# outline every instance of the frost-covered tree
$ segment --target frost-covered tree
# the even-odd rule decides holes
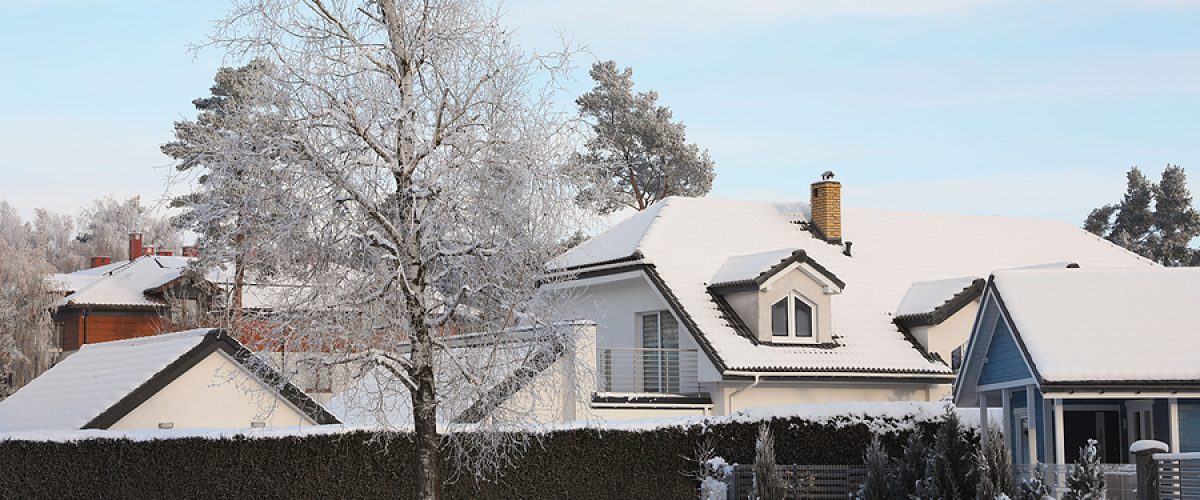
[[[1063,500],[1100,500],[1105,498],[1106,485],[1098,451],[1096,447],[1097,441],[1089,438],[1085,446],[1080,447],[1079,457],[1067,476],[1065,485],[1067,489],[1062,496]]]
[[[75,218],[69,215],[52,212],[48,210],[39,208],[34,210],[34,218],[31,222],[31,244],[40,249],[45,260],[53,266],[58,272],[73,272],[86,266],[88,256],[80,254],[83,250],[77,239]]]
[[[938,428],[927,471],[932,487],[933,496],[945,499],[966,499],[975,497],[979,478],[974,450],[954,408],[948,405],[943,419]]]
[[[82,209],[77,219],[78,228],[76,253],[84,257],[107,256],[119,261],[128,258],[128,242],[129,232],[142,232],[144,244],[153,245],[158,249],[177,249],[181,243],[181,232],[173,226],[168,218],[155,215],[150,207],[143,205],[139,196],[123,200],[107,196],[93,201]]]
[[[981,446],[979,453],[980,483],[981,497],[987,499],[994,499],[1002,496],[1011,497],[1015,494],[1015,487],[1012,463],[1012,456],[1001,429],[992,425],[987,431],[986,437],[980,439],[986,439],[986,446]]]
[[[856,498],[863,500],[882,500],[901,499],[905,498],[902,489],[896,481],[894,464],[884,448],[878,435],[873,435],[871,442],[865,451],[863,457],[866,474],[864,482],[857,493]]]
[[[232,285],[228,302],[233,317],[240,317],[248,267],[260,275],[271,271],[260,266],[254,256],[267,250],[265,246],[288,245],[306,237],[300,225],[289,224],[291,219],[305,216],[294,212],[296,204],[290,203],[292,182],[286,178],[293,171],[288,164],[304,160],[296,141],[295,124],[287,115],[287,96],[272,62],[266,59],[256,59],[241,67],[218,69],[209,97],[195,99],[193,103],[198,112],[196,120],[183,120],[175,123],[175,140],[163,145],[161,151],[176,161],[177,183],[193,185],[191,192],[173,199],[171,205],[185,210],[173,220],[176,225],[200,235],[197,244],[201,254],[196,266],[202,270],[232,264]],[[288,227],[301,230],[290,234],[283,234]]]
[[[0,398],[6,396],[49,368],[54,359],[56,342],[55,330],[51,318],[51,310],[58,298],[47,288],[45,277],[55,270],[44,257],[44,250],[35,244],[34,230],[30,224],[24,224],[13,208],[0,199],[0,295]]]
[[[768,423],[764,422],[759,427],[755,445],[755,461],[753,466],[755,493],[755,500],[782,500],[786,497],[787,487],[782,474],[776,462],[775,441],[773,433]]]
[[[905,445],[903,452],[896,469],[896,480],[899,491],[906,497],[917,495],[918,485],[924,483],[927,476],[926,470],[929,460],[927,447],[920,429],[916,428],[910,433]]]
[[[295,284],[270,319],[281,326],[263,335],[271,340],[320,349],[359,372],[383,373],[377,392],[410,405],[419,499],[439,497],[442,450],[467,450],[485,462],[463,469],[472,474],[504,463],[505,455],[486,451],[516,433],[502,433],[503,425],[533,414],[491,412],[470,425],[473,432],[439,432],[463,428],[440,408],[469,399],[494,402],[492,390],[509,372],[496,364],[529,360],[474,360],[459,354],[447,337],[464,332],[503,332],[520,325],[535,327],[539,348],[530,354],[557,352],[573,340],[546,320],[556,317],[554,297],[536,294],[537,281],[558,242],[567,235],[579,176],[569,155],[575,142],[565,116],[554,109],[555,76],[566,53],[539,58],[522,51],[502,24],[497,7],[474,0],[308,0],[300,4],[281,0],[241,0],[217,27],[211,41],[242,61],[263,56],[278,69],[276,87],[286,89],[287,111],[303,161],[285,164],[290,218],[286,227],[265,226],[264,230],[306,235],[285,248],[267,248],[255,256]],[[505,334],[475,337],[477,348],[501,350]]]
[[[619,69],[614,61],[597,62],[589,72],[597,86],[577,99],[580,114],[592,125],[593,131],[580,160],[598,167],[593,185],[584,193],[604,214],[626,207],[642,210],[657,201],[672,195],[703,196],[710,191],[714,175],[714,165],[706,149],[702,151],[696,144],[686,142],[685,125],[672,121],[671,109],[657,104],[658,95],[655,91],[633,92],[632,68]]]
[[[1053,500],[1052,491],[1050,486],[1045,480],[1043,468],[1040,464],[1033,467],[1030,473],[1030,477],[1021,482],[1016,498],[1018,500]]]

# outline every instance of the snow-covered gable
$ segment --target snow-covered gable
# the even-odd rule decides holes
[[[767,272],[773,267],[791,256],[796,249],[788,248],[765,252],[731,257],[717,270],[709,281],[710,286],[719,284],[753,280]]]
[[[1200,268],[1146,268],[1098,269],[1085,266],[1078,269],[1007,270],[994,273],[994,284],[1018,336],[1042,382],[1091,382],[1200,381]]]
[[[842,247],[819,240],[797,223],[804,211],[796,209],[797,204],[781,205],[765,202],[671,197],[551,261],[550,269],[579,268],[626,258],[650,264],[681,308],[685,318],[725,371],[828,372],[951,375],[946,364],[928,359],[908,341],[893,322],[893,312],[915,282],[941,280],[953,277],[988,275],[992,270],[1060,261],[1077,262],[1085,267],[1154,266],[1150,262],[1065,222],[1017,218],[954,215],[853,208],[843,209],[844,240],[853,241],[853,256],[844,255]],[[757,344],[739,333],[725,319],[706,286],[732,257],[773,252],[782,249],[800,249],[846,283],[845,291],[833,297],[832,320],[836,347]]]
[[[86,345],[0,403],[0,430],[7,431],[42,430],[75,430],[80,429],[202,342],[209,329],[198,329],[176,333],[126,340]]]
[[[896,321],[904,325],[927,324],[937,324],[956,312],[969,302],[979,297],[985,281],[978,277],[961,277],[950,279],[914,282],[905,294],[896,309],[895,315]]]
[[[72,292],[63,299],[62,305],[93,305],[135,307],[156,307],[164,305],[162,301],[146,295],[147,290],[152,290],[181,277],[188,266],[189,258],[169,256],[144,256],[131,261],[124,261],[74,273],[53,275],[50,279],[50,283],[59,283],[62,290]]]

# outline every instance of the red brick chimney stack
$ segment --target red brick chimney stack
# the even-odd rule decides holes
[[[112,264],[112,258],[107,256],[95,256],[91,258],[90,264],[90,268],[94,268],[102,266]]]
[[[129,260],[133,260],[139,257],[143,254],[143,234],[139,232],[131,232],[129,235]]]
[[[181,256],[194,258],[195,257],[199,257],[199,252],[197,247],[192,245],[184,245],[181,250]]]
[[[152,243],[147,245],[143,245],[141,255],[152,256],[155,254],[155,247]]]

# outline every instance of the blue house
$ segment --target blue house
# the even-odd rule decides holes
[[[1155,439],[1169,444],[1172,452],[1200,452],[1200,268],[1147,268],[1089,269],[1057,267],[998,271],[989,278],[955,387],[954,400],[960,406],[979,406],[985,420],[987,407],[1002,408],[1003,421],[990,423],[1004,429],[1016,463],[1073,463],[1086,440],[1095,438],[1105,463],[1130,463],[1129,444],[1140,439]]]

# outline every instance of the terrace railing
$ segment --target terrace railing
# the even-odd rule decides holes
[[[672,395],[695,395],[700,393],[698,379],[698,353],[696,349],[644,348],[615,348],[603,347],[598,349],[598,391],[607,393],[663,394]]]

